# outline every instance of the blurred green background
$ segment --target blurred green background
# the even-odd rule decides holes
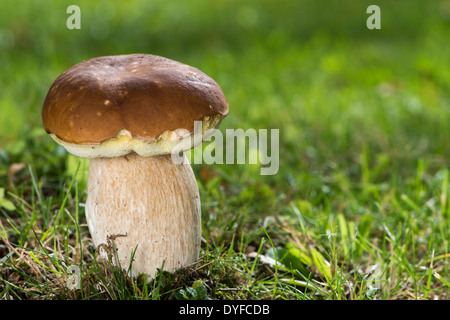
[[[46,93],[54,79],[65,70],[82,60],[97,56],[140,52],[161,55],[195,66],[214,78],[223,88],[230,105],[230,113],[220,128],[280,128],[281,178],[292,177],[291,181],[295,187],[296,176],[306,169],[311,171],[324,165],[349,167],[349,175],[359,170],[361,154],[366,154],[383,168],[388,166],[402,169],[424,157],[437,168],[448,165],[449,151],[447,144],[450,114],[449,100],[450,72],[450,1],[319,1],[219,0],[163,1],[159,0],[101,1],[4,1],[0,5],[0,145],[2,160],[11,162],[15,154],[26,155],[24,139],[43,137],[40,112]],[[366,26],[366,7],[375,3],[381,7],[381,30],[369,30]],[[73,3],[81,8],[81,30],[68,30],[66,8]],[[42,142],[52,148],[51,142]]]

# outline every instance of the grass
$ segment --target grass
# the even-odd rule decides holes
[[[273,2],[230,1],[148,2],[136,1],[122,3],[78,1],[82,11],[82,29],[77,31],[65,29],[67,1],[28,1],[26,5],[0,4],[0,61],[4,61],[0,79],[0,263],[0,299],[25,299],[198,299],[231,300],[254,299],[337,300],[449,299],[450,219],[449,181],[450,75],[448,38],[450,13],[445,1],[379,2],[382,12],[382,30],[369,31],[365,26],[367,2],[329,1],[326,6],[317,1]],[[80,60],[99,55],[144,52],[162,55],[196,66],[214,78],[222,86],[230,105],[230,113],[221,126],[222,131],[228,128],[280,129],[280,171],[272,176],[259,175],[259,165],[193,164],[202,200],[203,241],[199,263],[173,274],[162,271],[154,280],[134,279],[107,261],[99,258],[91,241],[84,216],[87,162],[71,156],[49,139],[41,127],[40,112],[44,96],[55,77]],[[67,284],[70,266],[78,266],[81,276],[81,289],[71,290]]]

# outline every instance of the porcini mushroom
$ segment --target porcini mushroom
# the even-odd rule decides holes
[[[80,62],[63,73],[54,81],[44,101],[42,115],[44,129],[57,142],[74,155],[90,159],[88,190],[85,212],[90,234],[96,247],[108,246],[113,238],[121,268],[127,269],[131,261],[133,277],[144,273],[151,279],[164,264],[164,270],[171,272],[196,262],[199,254],[201,237],[201,216],[199,192],[191,166],[187,161],[180,163],[172,161],[172,154],[183,152],[201,143],[203,138],[194,139],[194,121],[201,121],[203,134],[209,129],[216,128],[228,112],[228,105],[223,92],[216,82],[198,69],[163,57],[147,54],[130,54],[94,58]],[[132,261],[132,253],[136,250]]]

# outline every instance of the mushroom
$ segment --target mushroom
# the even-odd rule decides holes
[[[62,73],[53,83],[44,101],[42,115],[44,129],[57,142],[73,155],[90,159],[88,183],[88,194],[85,207],[86,220],[94,245],[98,248],[110,248],[113,241],[121,267],[126,270],[131,266],[131,276],[146,274],[151,280],[159,269],[172,272],[195,263],[198,259],[201,240],[201,210],[199,193],[195,176],[184,152],[201,143],[209,129],[217,128],[228,112],[228,105],[223,92],[216,82],[198,69],[163,57],[147,54],[129,54],[93,58],[79,63]],[[180,154],[184,162],[174,161],[174,154]],[[201,131],[194,126],[195,121],[201,121]]]

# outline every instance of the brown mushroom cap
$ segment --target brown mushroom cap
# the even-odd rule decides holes
[[[126,132],[131,139],[137,139],[145,143],[155,142],[165,132],[176,132],[181,130],[191,135],[194,131],[194,121],[205,121],[216,127],[228,112],[228,105],[223,92],[216,82],[198,69],[163,57],[147,54],[130,54],[124,55],[98,57],[83,61],[68,69],[54,81],[45,99],[42,112],[44,129],[59,142],[74,145],[96,145],[115,138],[121,132]]]

